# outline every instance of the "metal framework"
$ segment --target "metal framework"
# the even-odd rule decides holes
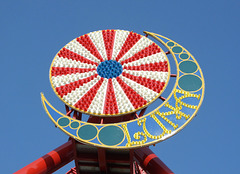
[[[149,173],[170,174],[174,174],[148,147],[126,150],[116,150],[112,149],[98,148],[93,146],[85,145],[71,138],[70,137],[69,141],[33,162],[16,172],[14,174],[41,174],[52,173],[56,171],[73,160],[75,161],[75,167],[69,170],[66,174],[102,174],[106,173],[111,174],[145,174]],[[73,118],[81,119],[81,113],[76,111],[70,110],[65,104],[66,114],[71,117],[71,112]],[[103,122],[104,118],[97,119],[96,117],[90,116],[88,122],[94,123],[98,122],[103,123]],[[139,115],[135,113],[129,115],[128,118],[132,119],[136,116],[138,118],[142,116],[147,108],[144,108]],[[111,120],[107,119],[104,122],[111,122]],[[117,121],[122,121],[122,118]]]
[[[203,100],[205,86],[202,72],[195,58],[184,48],[174,41],[155,33],[145,32],[145,37],[132,32],[120,30],[102,30],[81,36],[72,41],[59,51],[55,57],[50,69],[50,82],[55,93],[65,104],[66,114],[62,114],[53,107],[42,93],[42,101],[45,111],[57,127],[70,136],[69,141],[16,172],[16,174],[26,173],[33,174],[52,173],[73,160],[75,161],[75,167],[68,171],[67,174],[155,174],[174,174],[148,147],[174,135],[184,128],[195,116]],[[175,83],[169,95],[164,97],[163,93],[170,79],[174,79]],[[145,112],[150,104],[158,99],[163,103],[146,115]],[[176,73],[170,73],[170,64],[167,55],[171,55],[175,63]],[[147,38],[149,35],[161,43],[167,49],[166,53],[154,42]],[[86,123],[83,118],[86,113],[89,116]]]
[[[65,165],[75,159],[75,167],[68,171],[66,174],[89,174],[93,173],[95,174],[99,173],[122,174],[143,174],[148,173],[152,174],[156,173],[163,174],[174,174],[148,147],[145,147],[128,151],[113,151],[94,147],[81,144],[72,139],[71,138],[68,142],[50,152],[33,162],[16,172],[14,174],[39,174],[52,173],[56,171]]]

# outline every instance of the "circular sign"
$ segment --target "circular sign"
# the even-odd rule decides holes
[[[174,135],[184,128],[194,117],[201,106],[204,97],[205,87],[203,74],[199,65],[195,58],[182,46],[176,42],[161,35],[149,32],[143,32],[159,41],[170,53],[171,65],[175,65],[176,74],[170,76],[174,80],[170,82],[169,88],[172,89],[169,94],[162,93],[168,83],[170,73],[169,62],[162,50],[154,43],[145,37],[132,32],[117,30],[103,30],[82,36],[74,40],[67,45],[58,53],[53,61],[50,72],[50,79],[54,89],[58,96],[67,104],[78,110],[89,114],[94,113],[103,116],[112,116],[132,112],[141,109],[151,103],[157,97],[161,94],[160,100],[164,100],[157,107],[146,114],[141,114],[144,108],[139,114],[135,113],[136,118],[132,120],[125,119],[123,122],[117,122],[106,123],[102,121],[98,123],[92,123],[82,120],[78,120],[56,110],[46,99],[42,93],[42,101],[44,108],[49,116],[56,126],[68,135],[77,140],[86,144],[106,148],[123,149],[138,148],[158,143]],[[79,102],[82,105],[71,104],[71,101]],[[89,43],[84,45],[81,39]],[[99,120],[108,119],[110,118],[98,118]],[[78,50],[88,50],[84,53]],[[140,44],[143,39],[145,44]],[[78,45],[77,50],[73,45]],[[118,120],[113,118],[113,121]]]
[[[116,116],[137,111],[145,107],[157,99],[162,93],[166,87],[169,80],[170,72],[169,62],[167,57],[160,47],[151,40],[146,37],[133,32],[118,30],[102,30],[100,31],[92,32],[79,37],[70,42],[58,52],[53,61],[50,70],[50,80],[52,87],[57,95],[65,104],[78,111],[88,114],[98,116]]]

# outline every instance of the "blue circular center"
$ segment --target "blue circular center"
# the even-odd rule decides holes
[[[98,67],[97,68],[97,72],[101,77],[109,79],[110,78],[115,78],[119,76],[122,72],[123,71],[122,66],[121,64],[114,60],[107,60],[105,61],[100,63]]]

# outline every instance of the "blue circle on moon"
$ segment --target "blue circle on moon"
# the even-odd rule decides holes
[[[97,134],[97,128],[95,126],[89,125],[85,125],[81,127],[80,128],[77,133],[80,138],[84,140],[90,140],[94,138]]]
[[[190,56],[186,53],[183,53],[178,56],[182,59],[188,59],[189,57]]]
[[[71,121],[67,118],[63,117],[62,119],[61,117],[58,121],[58,123],[60,126],[64,126],[63,127],[68,125],[70,122]]]
[[[78,123],[80,122],[74,121],[70,124],[71,128],[75,129],[78,128],[80,124]]]
[[[166,44],[171,47],[174,46],[174,42],[171,42],[171,41]]]
[[[105,61],[100,63],[98,67],[97,68],[97,72],[101,77],[109,79],[110,78],[115,78],[119,76],[122,72],[123,70],[122,65],[118,62],[114,60],[107,60]]]
[[[175,53],[181,53],[183,49],[181,47],[177,46],[176,46],[172,48],[172,51]]]
[[[187,73],[194,73],[198,68],[196,64],[197,63],[195,63],[192,61],[184,61],[179,64],[179,68],[182,72]]]
[[[122,142],[122,141],[124,137],[124,133],[122,129],[116,126],[107,126],[103,128],[102,128],[99,133],[98,138],[99,136],[99,140],[102,144],[110,146],[116,145]]]
[[[199,90],[202,86],[202,81],[198,76],[192,75],[185,75],[181,77],[180,78],[178,82],[179,87],[182,89],[186,91],[195,91]]]

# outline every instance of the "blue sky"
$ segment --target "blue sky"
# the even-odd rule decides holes
[[[240,26],[239,22],[240,14],[239,10],[240,2],[236,0],[202,1],[178,0],[166,1],[127,0],[115,1],[87,1],[41,0],[1,1],[0,10],[0,34],[1,86],[0,91],[1,121],[0,134],[1,138],[0,159],[1,173],[12,173],[39,158],[67,141],[68,137],[54,126],[43,109],[40,98],[40,92],[44,92],[48,100],[58,109],[63,111],[63,104],[54,93],[50,85],[48,75],[51,62],[57,52],[66,44],[74,38],[93,31],[105,29],[122,29],[136,32],[140,34],[144,31],[148,31],[160,34],[174,40],[186,48],[194,55],[201,67],[205,78],[206,89],[205,98],[196,118],[179,133],[167,140],[151,148],[168,167],[177,174],[200,174],[204,173],[215,174],[234,173],[239,170],[239,157],[240,153],[239,126],[240,118],[239,109],[239,65],[240,61],[238,54],[240,49],[239,36]],[[75,164],[71,164],[55,173],[65,173]]]

